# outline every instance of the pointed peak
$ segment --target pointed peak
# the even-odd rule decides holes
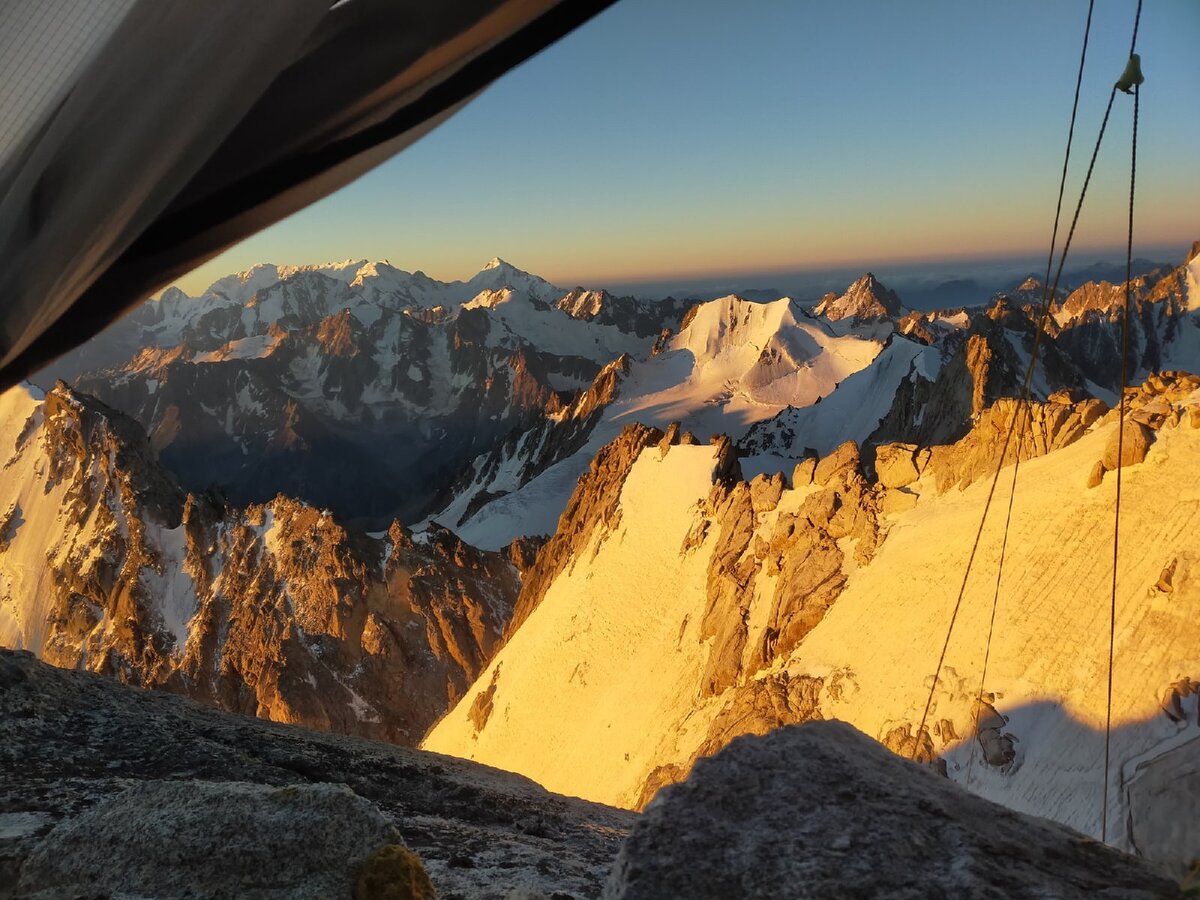
[[[178,302],[184,300],[190,299],[189,295],[177,286],[173,285],[164,289],[157,299],[160,302]]]
[[[360,261],[355,273],[356,278],[360,278],[377,277],[384,273],[399,273],[400,271],[387,260],[385,259],[374,261]]]
[[[858,320],[870,320],[902,315],[905,310],[897,294],[879,282],[872,272],[867,272],[850,285],[842,295],[838,296],[831,292],[823,297],[813,312],[834,321],[852,317]]]
[[[513,268],[513,266],[497,256],[491,259],[482,267],[481,271],[487,271],[502,268]]]

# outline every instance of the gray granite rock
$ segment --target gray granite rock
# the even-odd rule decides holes
[[[970,794],[928,769],[903,759],[843,722],[825,721],[785,728],[761,737],[741,736],[715,757],[700,760],[686,782],[662,789],[624,844],[603,895],[608,900],[774,898],[929,900],[936,898],[1055,899],[1176,897],[1178,888],[1145,864],[1054,823],[1017,813]]]
[[[398,832],[375,806],[344,786],[324,784],[279,787],[233,782],[186,781],[136,782],[129,789],[56,826],[23,865],[19,892],[31,898],[119,894],[146,898],[173,897],[215,898],[235,895],[250,900],[322,900],[329,897],[349,897],[365,860],[379,847],[401,842]]]

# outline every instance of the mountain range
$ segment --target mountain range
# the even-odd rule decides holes
[[[48,662],[187,695],[228,711],[432,749],[523,773],[557,792],[636,809],[737,735],[819,718],[844,718],[891,748],[939,763],[946,775],[997,801],[1097,833],[1099,807],[1081,799],[1096,779],[1115,468],[1128,466],[1121,583],[1113,784],[1108,812],[1121,845],[1137,849],[1167,812],[1134,808],[1147,783],[1187,783],[1200,739],[1193,535],[1200,509],[1188,486],[1200,444],[1200,245],[1181,266],[1157,268],[1132,279],[1130,420],[1122,459],[1115,454],[1120,318],[1127,286],[1094,281],[1054,297],[1042,322],[1043,285],[1031,278],[982,304],[916,311],[870,273],[813,304],[788,298],[649,301],[581,287],[566,291],[496,258],[468,281],[448,283],[367,261],[290,268],[267,265],[218,280],[198,298],[170,288],[0,402],[0,645],[29,649]],[[994,508],[945,666],[935,681],[933,667],[995,466],[1022,459],[989,676],[978,686],[1001,536]],[[1015,398],[1035,350],[1038,362],[1027,417]],[[1002,461],[1004,434],[1020,414],[1015,451]]]

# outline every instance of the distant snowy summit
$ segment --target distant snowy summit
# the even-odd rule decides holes
[[[841,295],[831,292],[826,294],[816,306],[815,313],[834,321],[850,318],[863,321],[902,316],[907,312],[895,291],[888,289],[877,280],[873,273],[868,272],[857,280]]]

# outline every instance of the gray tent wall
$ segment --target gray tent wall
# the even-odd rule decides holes
[[[227,247],[336,190],[415,141],[498,77],[606,7],[613,0],[341,0],[204,0],[0,0],[0,390],[5,389],[96,333],[133,305]]]

